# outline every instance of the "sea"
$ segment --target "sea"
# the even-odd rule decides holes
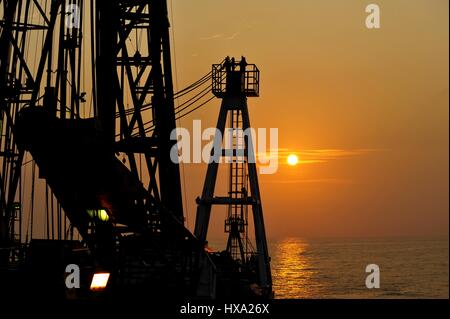
[[[448,238],[417,238],[319,239],[307,239],[292,237],[269,242],[269,249],[275,298],[284,299],[380,299],[449,298],[449,243]],[[366,283],[367,276],[375,274],[366,271],[366,266],[375,264],[379,268],[379,288],[367,288]]]

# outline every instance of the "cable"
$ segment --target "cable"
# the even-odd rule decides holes
[[[197,102],[210,93],[211,86],[208,86],[208,87],[204,89],[200,92],[190,99],[184,102],[174,109],[176,110],[175,115],[179,114]],[[148,121],[142,124],[145,126],[152,125],[150,128],[154,127],[154,119],[152,119]],[[208,102],[213,99],[212,98],[204,103],[202,103],[199,107],[200,107]],[[135,137],[139,135],[139,133],[135,133],[131,135]],[[199,108],[194,106],[194,110],[198,109]],[[148,132],[149,127],[144,131]],[[186,115],[192,112],[193,111],[189,111]],[[184,115],[182,116],[175,119],[177,119],[183,117]],[[134,128],[133,131],[134,131],[138,128]]]
[[[174,98],[178,98],[188,93],[198,87],[199,87],[210,80],[212,77],[211,72],[209,72],[209,73],[196,82],[187,87],[182,90],[177,92],[174,94]],[[190,91],[186,92],[184,92],[188,90]]]
[[[211,98],[199,105],[193,109],[182,115],[176,118],[177,119],[184,117],[200,108],[201,107],[205,105],[215,98],[215,96],[212,96]]]
[[[175,118],[177,120],[182,118],[197,110],[201,107],[205,105],[211,101],[216,97],[214,96],[213,96],[207,100],[194,108],[183,114]],[[154,131],[155,127],[155,125],[152,125],[152,126],[145,129],[145,133],[149,133]],[[132,137],[136,137],[140,134],[136,133],[132,135]]]
[[[208,82],[211,78],[211,72],[210,72],[204,76],[199,80],[187,87],[180,91],[175,93],[174,95],[174,99],[177,99],[189,93],[194,91],[195,89],[199,88],[204,84]],[[152,103],[147,103],[149,104],[143,104],[139,110],[141,112],[152,108]],[[128,109],[124,111],[124,114],[127,115],[133,114],[136,111],[133,107],[132,109]],[[121,114],[118,111],[115,116],[116,118],[120,118]],[[198,95],[193,96],[189,101],[198,96]],[[176,106],[178,107],[174,109],[176,109],[181,106]],[[209,88],[211,88],[211,85],[209,85]],[[181,105],[183,105],[187,102],[185,102]]]
[[[197,106],[196,106],[192,109],[188,111],[184,114],[178,116],[174,119],[176,120],[180,119],[198,109],[206,104],[216,97],[215,96],[211,97],[211,98]],[[192,105],[197,101],[199,100],[208,94],[208,92],[207,92],[193,102],[188,105],[181,110],[175,113],[175,115],[179,114],[180,113],[187,108]],[[145,129],[146,134],[147,133],[153,131],[155,125],[153,125]],[[136,133],[131,136],[135,137],[139,135],[140,134]],[[143,124],[146,125],[154,121],[149,121]]]
[[[175,114],[177,114],[181,112],[199,100],[205,96],[209,93],[210,93],[211,86],[209,86],[197,94],[195,96],[179,105],[175,110]],[[187,104],[188,103],[189,103],[187,106],[183,106]]]

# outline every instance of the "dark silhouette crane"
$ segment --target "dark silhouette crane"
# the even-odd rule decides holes
[[[40,269],[62,273],[55,277],[55,287],[63,290],[63,272],[68,260],[86,264],[91,276],[97,269],[111,273],[110,288],[116,292],[139,291],[149,295],[170,296],[216,296],[214,265],[204,251],[202,242],[185,227],[179,165],[170,159],[170,151],[176,142],[169,137],[176,126],[176,118],[181,116],[174,106],[174,95],[170,49],[168,12],[166,0],[24,0],[0,0],[1,9],[0,58],[0,213],[0,269],[12,264],[43,262]],[[32,155],[33,167],[31,208],[33,204],[35,187],[34,166],[38,169],[40,178],[45,181],[46,225],[47,238],[53,237],[51,242],[35,240],[24,243],[22,219],[25,201],[21,192],[24,158],[27,153]],[[259,284],[270,287],[270,272],[267,257],[259,258]],[[207,75],[180,93],[180,97],[206,83],[212,76]],[[257,251],[268,253],[265,243],[257,242]],[[58,252],[43,258],[38,258],[44,250]],[[74,230],[81,235],[81,243],[73,238]],[[237,237],[233,221],[232,231],[233,243]],[[209,284],[204,285],[201,280],[209,274]],[[53,199],[57,200],[54,214]],[[54,287],[46,281],[45,285]]]

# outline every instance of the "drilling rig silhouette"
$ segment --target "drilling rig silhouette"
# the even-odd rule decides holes
[[[222,99],[217,128],[223,134],[227,124],[233,133],[250,128],[247,98],[259,96],[259,69],[242,58],[239,62],[229,56],[197,81],[175,93],[173,85],[168,10],[166,0],[43,0],[0,0],[1,29],[0,40],[0,118],[1,122],[0,177],[0,289],[9,294],[24,296],[23,286],[28,286],[29,297],[44,290],[52,296],[64,298],[90,298],[93,294],[122,295],[143,295],[157,298],[168,297],[218,298],[233,296],[264,298],[272,297],[272,283],[261,201],[251,136],[236,133],[231,137],[233,147],[211,157],[229,156],[230,160],[226,165],[213,161],[208,166],[203,192],[197,200],[197,215],[193,234],[185,225],[180,165],[171,160],[170,151],[178,142],[170,138],[177,120],[197,110],[215,98]],[[221,253],[205,250],[211,208],[223,204],[227,210],[224,230],[228,235],[226,248]],[[215,196],[218,165],[229,166],[228,196]],[[69,263],[80,267],[80,288],[70,290],[66,284],[66,267]],[[93,291],[93,278],[100,273],[110,275],[106,284],[97,291]],[[252,216],[255,246],[249,236],[249,212]],[[37,218],[38,211],[42,211],[43,218]]]

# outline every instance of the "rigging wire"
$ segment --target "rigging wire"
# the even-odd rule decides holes
[[[196,104],[211,93],[211,89],[212,85],[210,84],[205,88],[201,90],[201,91],[182,103],[175,107],[175,113],[176,117],[175,120],[181,119],[183,117],[191,113],[210,102],[215,96],[210,97],[208,100],[197,105]],[[155,126],[153,118],[147,122],[143,123],[144,127],[146,126],[145,133],[152,132]],[[131,134],[132,137],[136,137],[140,135],[140,133],[135,131],[139,128],[133,128],[134,133]],[[192,110],[188,110],[191,106]],[[145,108],[141,108],[142,111]],[[183,111],[187,111],[184,114]]]
[[[175,115],[179,114],[180,113],[210,93],[210,89],[211,87],[210,86],[203,90],[192,98],[191,99],[184,102],[175,108]],[[143,126],[153,123],[153,119],[142,124],[145,125]],[[187,105],[185,104],[190,103]],[[200,96],[200,97],[197,96],[201,95]]]
[[[199,80],[193,83],[179,92],[174,93],[174,99],[177,99],[183,96],[192,92],[206,83],[211,79],[211,72],[210,72],[204,76]],[[141,108],[140,109],[141,112],[152,108],[152,103],[147,103],[149,104],[143,104]],[[129,115],[134,113],[136,109],[133,108],[125,110],[125,115]],[[119,112],[116,113],[116,118],[120,118],[120,116],[121,116]],[[179,106],[178,106],[174,109],[176,110]],[[193,97],[194,99],[197,95]],[[208,87],[211,88],[211,85]]]
[[[178,119],[184,117],[193,112],[197,110],[208,103],[214,99],[215,99],[215,96],[210,97],[207,101],[206,101],[197,106],[184,114],[179,116],[179,117],[175,118]]]
[[[211,90],[211,85],[209,86],[194,96],[189,100],[179,105],[175,110],[176,111],[175,114],[181,113],[181,112],[201,99],[205,96],[209,94]],[[186,106],[184,106],[188,103],[190,103]]]
[[[197,106],[185,113],[175,118],[177,120],[182,118],[188,115],[202,107],[207,104],[214,99],[215,99],[215,96],[213,96],[209,98],[209,99]],[[149,126],[145,131],[147,133],[149,133],[154,131],[155,127],[153,124],[150,128]],[[132,135],[132,137],[136,137],[139,136],[139,133],[136,133]]]
[[[209,81],[212,77],[212,72],[210,72],[203,77],[189,86],[179,91],[174,94],[174,97],[178,98],[186,94],[187,93]]]

